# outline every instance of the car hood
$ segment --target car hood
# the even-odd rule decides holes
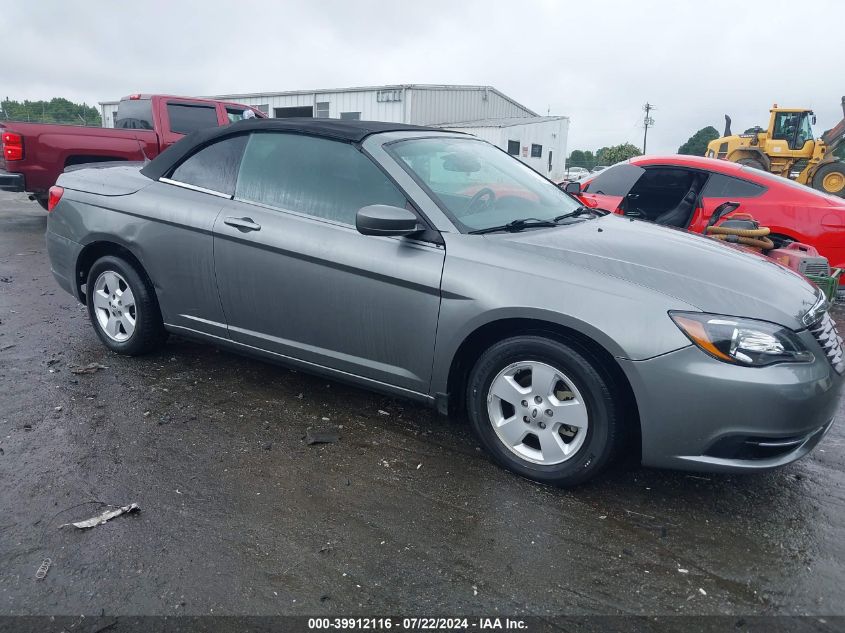
[[[518,233],[491,234],[486,237],[499,239],[503,248],[515,251],[523,258],[541,258],[547,263],[567,264],[612,276],[661,293],[707,312],[766,320],[798,330],[805,327],[802,318],[818,301],[818,290],[800,275],[770,259],[748,249],[731,246],[697,234],[612,215],[557,228],[528,230]]]

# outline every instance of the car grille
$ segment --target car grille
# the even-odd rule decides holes
[[[823,317],[810,326],[809,330],[816,339],[824,351],[831,364],[840,375],[845,371],[845,360],[842,347],[843,341],[838,332],[834,321],[829,313],[825,312]]]

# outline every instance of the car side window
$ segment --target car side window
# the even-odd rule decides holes
[[[711,173],[707,183],[702,192],[702,196],[706,198],[749,198],[758,196],[765,192],[766,187],[748,181],[717,173]]]
[[[170,130],[173,132],[186,135],[198,130],[214,127],[218,127],[218,118],[216,108],[212,106],[186,104],[178,103],[167,103],[167,109],[170,126]]]
[[[584,191],[586,193],[614,196],[626,196],[634,185],[644,173],[643,169],[637,166],[626,163],[621,163],[603,170],[585,186]]]
[[[382,204],[405,207],[406,198],[383,172],[365,155],[349,143],[296,134],[276,133],[253,133],[246,148],[238,177],[235,196],[239,200],[255,202],[320,218],[354,226],[356,213],[362,207],[373,204]]]
[[[243,119],[245,110],[241,108],[226,107],[227,118],[230,123],[239,121]]]
[[[240,162],[247,143],[248,135],[242,135],[230,137],[207,146],[191,155],[176,168],[170,176],[171,180],[222,193],[230,196],[234,195]]]

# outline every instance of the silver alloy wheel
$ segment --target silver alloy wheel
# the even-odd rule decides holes
[[[117,342],[124,342],[130,338],[134,332],[137,319],[137,311],[133,291],[121,275],[113,271],[105,271],[98,276],[95,282],[92,296],[95,314],[100,327],[109,338]]]
[[[566,375],[548,364],[537,361],[525,361],[511,364],[498,373],[491,383],[487,397],[487,406],[489,419],[500,441],[512,452],[523,459],[536,464],[553,465],[561,463],[573,457],[583,445],[588,430],[589,416],[583,397],[574,384]]]

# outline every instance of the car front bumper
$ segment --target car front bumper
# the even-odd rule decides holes
[[[730,472],[764,470],[784,465],[803,457],[817,445],[830,427],[837,409],[843,378],[833,368],[811,334],[805,331],[800,335],[816,358],[812,363],[782,364],[759,368],[736,366],[715,360],[693,345],[646,361],[620,361],[633,387],[639,411],[642,439],[642,463],[647,466],[717,472]]]
[[[15,192],[20,192],[25,191],[25,180],[23,174],[13,173],[0,169],[0,190]]]

